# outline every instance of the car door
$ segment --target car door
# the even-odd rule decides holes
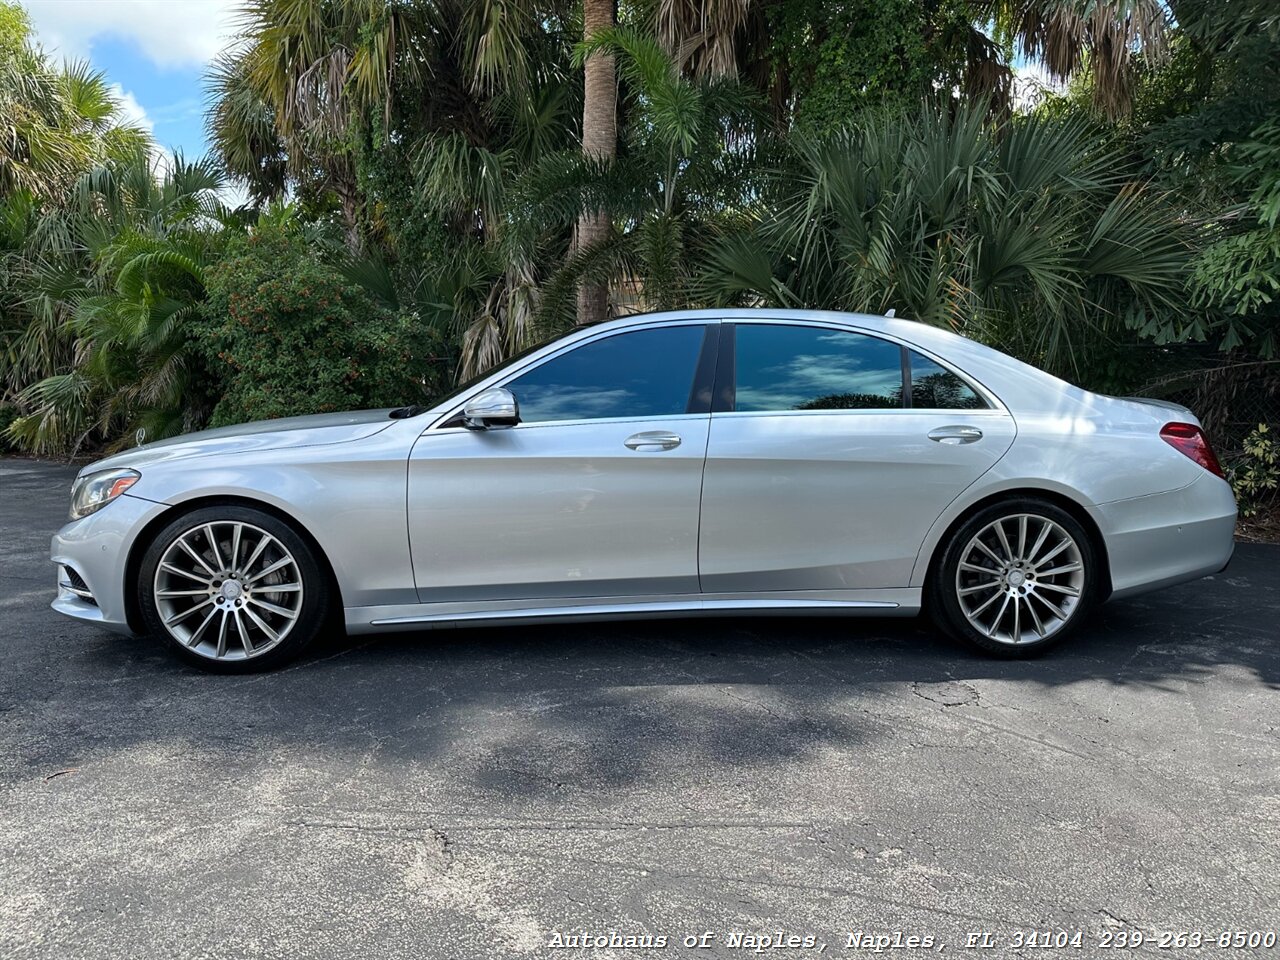
[[[613,332],[574,345],[496,384],[510,389],[519,403],[521,422],[513,428],[476,431],[449,425],[427,431],[414,445],[409,464],[408,507],[410,546],[420,602],[696,594],[699,497],[709,422],[711,382],[718,325],[699,321]]]
[[[917,553],[931,524],[960,492],[990,468],[1008,449],[1016,432],[1012,418],[978,389],[936,359],[886,339],[840,327],[779,321],[722,324],[718,381],[704,479],[700,556],[701,583],[704,593],[889,588],[907,587]]]

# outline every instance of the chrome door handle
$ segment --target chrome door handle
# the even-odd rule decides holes
[[[625,446],[633,450],[657,449],[668,450],[679,446],[682,441],[680,436],[666,431],[647,431],[635,434],[627,438],[624,442]]]
[[[982,438],[982,431],[976,427],[964,425],[947,425],[930,431],[927,436],[933,441],[952,445],[973,443]]]

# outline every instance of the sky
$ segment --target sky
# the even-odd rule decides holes
[[[231,41],[237,0],[20,0],[27,9],[38,40],[55,58],[86,59],[114,85],[128,116],[150,130],[161,149],[195,158],[206,152],[203,124],[204,97],[203,74],[210,61]]]

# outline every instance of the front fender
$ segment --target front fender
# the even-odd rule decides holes
[[[176,510],[221,498],[265,504],[294,522],[317,543],[335,574],[345,605],[356,606],[414,602],[417,598],[409,555],[406,500],[407,488],[407,445],[388,430],[362,442],[310,448],[304,457],[299,450],[266,451],[253,457],[168,462],[156,468],[142,467],[143,478],[135,485],[143,494]]]

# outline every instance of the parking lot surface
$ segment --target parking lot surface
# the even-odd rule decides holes
[[[899,936],[893,957],[963,953],[971,935],[989,934],[988,956],[1014,955],[1018,931],[1082,933],[1076,956],[1115,955],[1105,944],[1142,933],[1141,955],[1171,955],[1146,938],[1200,930],[1206,947],[1172,955],[1215,956],[1220,932],[1280,930],[1280,547],[1240,545],[1230,569],[1211,579],[1105,607],[1083,636],[1036,662],[1000,662],[968,652],[919,621],[756,618],[485,629],[327,640],[305,660],[273,674],[220,678],[186,668],[151,640],[112,637],[53,614],[48,538],[64,520],[73,467],[0,459],[0,922],[0,957],[30,958],[611,956],[626,950],[575,947],[573,937],[636,937],[634,956],[750,957],[768,937],[813,937],[813,947],[768,948],[768,956],[872,956],[863,935]]]

